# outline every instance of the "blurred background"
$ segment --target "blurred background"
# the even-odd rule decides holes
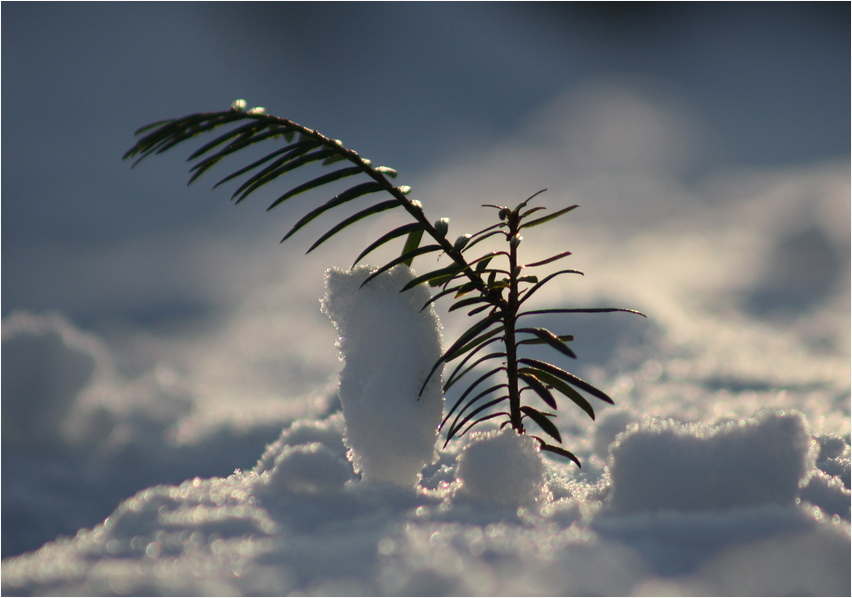
[[[131,168],[120,156],[134,143],[133,130],[156,120],[228,108],[237,97],[339,139],[375,162],[396,168],[432,217],[451,216],[453,234],[483,228],[482,203],[516,204],[545,186],[544,206],[583,205],[530,246],[531,254],[566,247],[575,253],[586,286],[561,287],[540,299],[555,304],[614,301],[649,312],[649,322],[575,321],[582,371],[627,401],[645,399],[662,415],[702,418],[751,413],[763,393],[822,388],[826,405],[809,413],[830,427],[848,428],[849,285],[850,11],[849,3],[333,3],[2,3],[3,126],[2,268],[3,362],[3,556],[38,547],[42,542],[102,520],[121,498],[148,485],[248,469],[286,422],[334,409],[335,331],[319,308],[325,268],[349,265],[352,255],[395,222],[392,216],[361,227],[307,257],[301,255],[330,219],[281,246],[276,243],[316,195],[266,213],[262,194],[234,208],[229,189],[210,190],[218,172],[186,188],[189,144]],[[637,392],[666,380],[701,380],[693,402]],[[706,392],[740,397],[708,416]],[[444,322],[450,337],[458,324],[449,317]]]
[[[209,317],[219,306],[208,289],[196,289],[200,275],[183,244],[191,236],[263,238],[269,252],[288,257],[265,226],[285,231],[286,213],[265,215],[260,205],[232,208],[225,192],[209,193],[213,178],[185,189],[187,147],[131,170],[120,158],[133,142],[132,132],[142,124],[195,112],[225,109],[238,97],[341,139],[364,155],[398,169],[410,185],[456,161],[526,131],[535,113],[543,130],[564,125],[540,110],[566,93],[573,95],[574,117],[568,136],[588,139],[593,127],[600,136],[598,147],[585,146],[570,162],[576,167],[630,160],[632,152],[690,184],[724,168],[777,168],[848,157],[850,120],[849,6],[844,3],[296,3],[12,3],[3,5],[3,72],[6,89],[3,107],[2,311],[58,309],[83,326],[99,329],[111,324],[147,325]],[[627,145],[608,157],[604,143]]]

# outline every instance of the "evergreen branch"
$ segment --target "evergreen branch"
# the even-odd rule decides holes
[[[555,412],[558,406],[553,390],[568,398],[594,419],[594,410],[577,388],[611,404],[613,400],[602,391],[552,364],[518,355],[520,346],[545,344],[569,358],[577,357],[567,344],[574,337],[535,327],[519,328],[516,323],[521,316],[548,314],[623,312],[645,315],[626,308],[561,308],[520,311],[521,307],[543,286],[562,274],[583,273],[572,269],[559,270],[543,277],[522,274],[525,269],[544,266],[571,255],[568,250],[525,265],[520,260],[521,231],[553,221],[579,207],[574,205],[531,219],[546,208],[539,206],[527,207],[539,191],[513,208],[484,204],[498,211],[498,222],[471,234],[463,234],[449,242],[449,219],[428,220],[419,201],[409,199],[410,187],[391,183],[398,173],[387,166],[375,166],[342,143],[292,121],[267,114],[260,108],[245,111],[245,101],[237,100],[229,111],[193,114],[182,118],[159,121],[136,130],[137,142],[123,157],[135,159],[134,166],[151,154],[159,154],[196,137],[230,125],[235,125],[192,152],[189,185],[227,157],[257,144],[284,139],[287,144],[226,175],[213,186],[243,178],[230,198],[238,203],[284,175],[316,162],[324,167],[344,161],[348,164],[291,187],[272,202],[267,211],[298,195],[350,177],[367,177],[302,216],[281,241],[287,240],[313,220],[346,203],[374,193],[386,193],[390,198],[365,208],[337,223],[312,244],[308,253],[350,225],[387,210],[402,207],[413,221],[387,232],[361,251],[352,266],[376,249],[397,238],[406,237],[401,255],[373,271],[361,286],[399,264],[410,265],[416,256],[438,252],[452,262],[415,277],[402,288],[402,292],[424,283],[439,290],[422,306],[421,311],[442,297],[454,296],[448,311],[469,308],[468,317],[489,310],[487,315],[468,327],[433,364],[420,389],[421,395],[430,379],[449,362],[461,358],[442,388],[445,392],[486,362],[497,359],[502,363],[480,375],[463,392],[441,422],[440,430],[451,420],[446,441],[466,433],[476,424],[500,417],[519,434],[525,434],[524,420],[529,420],[560,445],[563,439],[550,414],[523,403],[530,390]],[[508,249],[487,253],[469,261],[464,255],[479,243],[496,236],[504,237]],[[534,436],[542,449],[580,463],[571,452]],[[471,395],[483,382],[503,371],[506,381]],[[480,416],[483,411],[507,401],[509,409]],[[501,342],[502,348],[476,358],[484,348]],[[506,259],[505,268],[491,266],[497,257]],[[420,246],[424,233],[433,242]],[[505,394],[491,399],[497,389],[505,389]]]

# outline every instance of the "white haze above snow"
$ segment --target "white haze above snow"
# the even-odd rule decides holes
[[[335,330],[319,307],[325,269],[348,265],[350,243],[361,248],[397,222],[391,214],[306,257],[297,255],[315,227],[291,247],[227,238],[216,246],[231,257],[219,272],[203,265],[205,250],[192,253],[207,289],[222,302],[222,317],[211,328],[177,338],[139,330],[108,340],[86,333],[60,315],[17,313],[3,322],[3,556],[43,548],[2,562],[3,594],[445,594],[846,595],[850,594],[849,172],[847,163],[807,165],[776,172],[727,172],[694,185],[680,182],[706,140],[689,108],[640,86],[609,82],[556,100],[498,146],[463,157],[413,187],[431,217],[450,216],[450,238],[492,223],[481,203],[516,204],[544,186],[541,204],[555,210],[577,202],[582,208],[526,235],[521,249],[528,262],[567,249],[575,253],[562,263],[585,271],[540,291],[537,307],[622,305],[644,311],[649,319],[617,314],[531,319],[528,323],[575,335],[576,363],[559,362],[612,394],[615,407],[596,402],[597,422],[563,404],[556,422],[584,469],[539,455],[509,437],[484,434],[452,442],[433,464],[425,440],[433,431],[434,398],[419,411],[394,404],[394,394],[421,371],[439,339],[434,324],[422,323],[428,343],[387,344],[418,322],[392,284],[359,304],[350,283],[329,291],[325,311],[345,329],[343,311],[358,312],[339,345],[346,357],[340,391],[342,405],[389,405],[410,421],[421,448],[407,447],[387,421],[369,421],[373,408],[345,414],[356,428],[345,434],[337,397]],[[381,483],[382,454],[410,463],[384,482],[415,478],[415,463],[426,463],[418,488]],[[361,433],[367,440],[362,482],[346,455]],[[446,343],[465,323],[438,304]],[[417,258],[414,270],[432,269],[434,259]],[[182,242],[196,248],[200,239],[188,235]]]

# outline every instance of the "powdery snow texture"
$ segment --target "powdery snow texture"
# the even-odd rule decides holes
[[[368,481],[414,486],[424,465],[433,461],[438,427],[442,416],[443,402],[440,371],[434,374],[421,394],[420,389],[430,370],[441,356],[440,325],[432,307],[421,309],[431,296],[424,284],[400,293],[404,285],[415,277],[409,268],[400,265],[361,286],[363,282],[376,268],[361,266],[349,271],[330,269],[326,276],[327,292],[321,307],[337,327],[339,336],[338,346],[345,365],[340,375],[339,394],[346,423],[345,437],[356,470]]]
[[[344,426],[342,417],[338,414],[322,422],[300,420],[284,431],[276,442],[268,446],[253,472],[260,476],[261,483],[265,485],[264,493],[270,495],[332,493],[343,489],[345,483],[353,478],[352,465],[346,460],[346,450],[342,440]]]
[[[768,412],[755,419],[728,422],[720,425],[682,424],[675,421],[650,419],[619,437],[611,450],[612,510],[622,512],[674,509],[681,510],[718,509],[766,504],[791,504],[799,492],[799,482],[813,465],[815,446],[800,415]]]
[[[556,500],[544,496],[539,508],[512,510],[478,501],[473,509],[465,495],[495,491],[468,473],[475,460],[493,466],[504,457],[509,471],[538,455],[511,433],[484,434],[461,455],[458,474],[466,478],[467,491],[451,485],[445,493],[351,482],[343,451],[341,417],[297,422],[269,447],[254,470],[220,478],[188,480],[180,485],[151,487],[124,501],[102,524],[2,563],[3,595],[57,594],[102,595],[281,595],[294,592],[315,595],[742,595],[754,594],[849,595],[849,525],[836,517],[830,522],[818,508],[799,506],[786,480],[812,463],[807,427],[799,415],[770,413],[712,431],[681,426],[670,436],[652,419],[623,434],[610,461],[614,479],[593,486],[574,478],[567,493],[558,480],[565,469],[551,461],[545,465]],[[679,499],[648,501],[633,479],[619,471],[622,460],[647,470],[692,471],[682,485],[707,483],[707,464],[714,460],[720,472],[741,472],[739,462],[750,457],[721,449],[725,439],[757,453],[755,475],[728,475],[719,493],[733,498],[709,504],[703,497],[662,486]],[[536,480],[527,472],[526,483],[504,489],[518,498],[532,498]],[[456,465],[454,453],[442,455],[449,465]],[[753,491],[766,480],[766,492]]]
[[[475,432],[471,434],[470,443],[462,452],[459,458],[458,477],[463,483],[464,493],[475,497],[493,501],[509,506],[531,506],[540,498],[544,485],[545,467],[538,450],[537,442],[531,437],[519,435],[512,430],[507,428],[500,432]]]

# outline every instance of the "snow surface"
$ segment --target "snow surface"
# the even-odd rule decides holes
[[[537,308],[613,304],[641,309],[648,320],[624,314],[532,318],[527,323],[574,335],[578,361],[561,363],[611,393],[615,407],[595,402],[596,422],[566,403],[556,417],[567,448],[581,459],[584,468],[526,449],[484,429],[437,452],[396,439],[399,427],[382,422],[360,450],[340,411],[360,401],[393,402],[409,390],[358,391],[361,382],[422,376],[421,357],[439,343],[434,321],[417,321],[395,289],[364,286],[365,305],[333,292],[324,302],[331,314],[334,299],[358,312],[338,341],[345,360],[339,396],[334,328],[316,306],[335,245],[325,254],[284,261],[266,237],[253,244],[233,240],[196,248],[197,270],[211,296],[223,297],[222,316],[207,329],[170,336],[145,330],[93,335],[57,314],[15,313],[3,321],[2,592],[28,594],[604,595],[850,595],[849,161],[762,172],[728,172],[686,187],[652,149],[671,147],[666,110],[630,90],[608,88],[559,99],[489,152],[478,151],[413,185],[431,214],[452,216],[450,235],[482,229],[481,203],[515,204],[544,185],[552,190],[540,197],[552,210],[578,202],[583,208],[524,237],[523,254],[530,262],[567,247],[571,264],[587,273],[541,289]],[[413,467],[384,479],[369,464],[381,462],[381,447],[391,456],[424,464],[418,485]],[[361,247],[399,222],[390,214],[340,242]],[[599,128],[578,126],[591,115],[601,122],[618,121],[635,142]],[[447,339],[465,328],[464,316],[439,310]],[[534,501],[535,468],[513,469],[514,458],[542,464],[544,485]],[[409,403],[391,407],[417,423],[433,406]],[[372,343],[363,356],[346,346],[353,333]],[[408,340],[420,325],[429,330],[431,347]],[[349,456],[361,450],[364,479],[355,472]],[[362,418],[392,413],[367,407],[351,417]],[[394,371],[382,371],[372,359],[398,362]],[[204,266],[214,248],[229,259]],[[175,250],[152,243],[140,252]],[[417,270],[435,267],[418,257]],[[402,339],[404,352],[387,344]],[[363,360],[365,374],[350,369]]]
[[[155,485],[122,502],[103,523],[3,563],[3,593],[126,594],[281,594],[296,591],[323,594],[480,594],[775,593],[842,595],[849,591],[849,450],[844,440],[831,434],[814,440],[802,414],[769,410],[753,418],[723,421],[713,426],[653,418],[630,424],[612,440],[606,472],[594,482],[575,477],[570,466],[542,459],[533,440],[508,430],[476,433],[432,461],[442,398],[434,389],[418,402],[417,392],[432,361],[440,354],[440,335],[435,314],[420,310],[427,290],[401,294],[398,290],[413,274],[402,266],[359,289],[370,268],[329,272],[323,308],[337,323],[345,366],[340,376],[341,413],[293,422],[266,450],[254,468],[225,478],[192,478],[178,485]],[[94,368],[79,338],[61,320],[36,321],[21,317],[9,325],[9,346],[61,354],[53,390],[48,397],[69,395]],[[818,459],[837,466],[844,481],[817,467]],[[609,434],[626,424],[623,412],[610,419]],[[428,464],[422,486],[417,477]]]

